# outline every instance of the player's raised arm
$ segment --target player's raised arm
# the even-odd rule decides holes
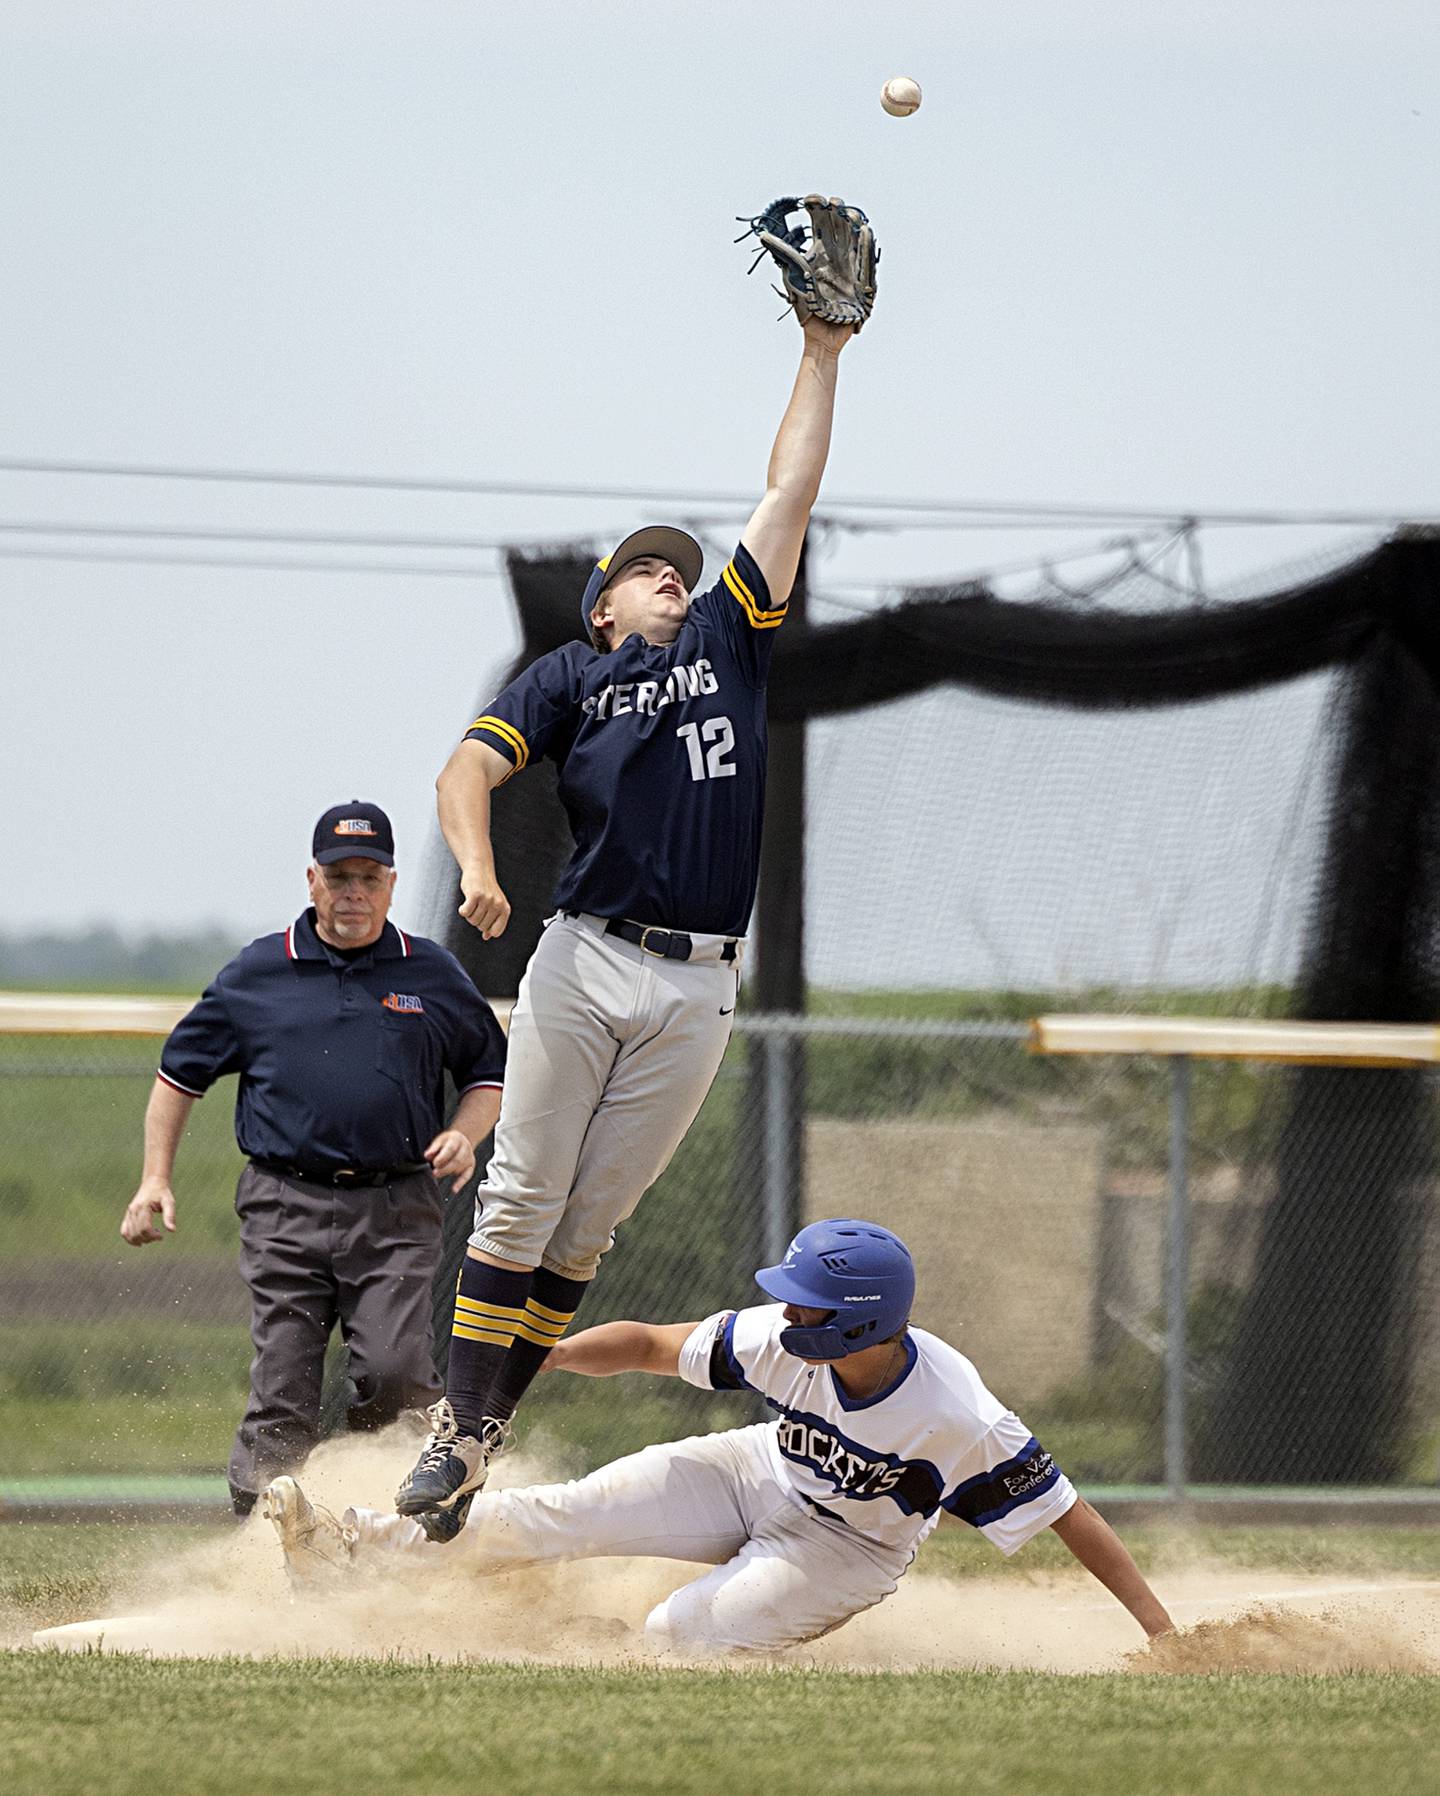
[[[609,1376],[630,1371],[642,1371],[660,1375],[678,1376],[681,1349],[699,1324],[692,1322],[668,1325],[651,1325],[629,1321],[617,1321],[586,1329],[560,1342],[549,1353],[543,1369],[548,1372],[567,1371],[592,1376]]]
[[[799,371],[771,453],[765,494],[744,530],[742,540],[764,574],[773,605],[784,605],[793,586],[801,549],[827,461],[831,438],[839,354],[855,330],[851,324],[829,324],[814,317],[803,321],[804,345]]]
[[[490,833],[490,792],[515,770],[510,761],[487,743],[469,738],[462,740],[437,778],[437,806],[442,832],[458,864],[462,897],[459,914],[487,939],[503,934],[512,908],[497,879]]]
[[[1174,1631],[1174,1624],[1113,1529],[1082,1496],[1051,1527],[1079,1562],[1123,1604],[1150,1637]]]

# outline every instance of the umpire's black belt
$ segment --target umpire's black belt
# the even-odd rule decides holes
[[[378,1188],[431,1169],[426,1161],[383,1167],[314,1168],[292,1163],[254,1157],[251,1162],[256,1168],[276,1176],[294,1178],[307,1182],[335,1188]]]
[[[646,952],[662,958],[684,961],[690,959],[694,945],[690,934],[654,925],[644,925],[624,919],[608,919],[603,932],[640,947]],[[736,959],[738,943],[732,939],[724,942],[719,955],[721,962],[731,963]],[[565,912],[566,916],[575,917],[583,913]]]

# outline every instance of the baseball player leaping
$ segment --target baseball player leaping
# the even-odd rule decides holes
[[[431,1412],[433,1432],[396,1498],[401,1513],[421,1515],[432,1540],[454,1538],[522,1395],[569,1324],[616,1231],[669,1162],[704,1100],[726,1049],[757,877],[766,768],[766,683],[775,631],[782,621],[830,444],[838,359],[853,327],[807,319],[801,363],[770,459],[766,491],[716,584],[692,597],[704,562],[700,545],[679,529],[653,525],[629,535],[590,575],[579,611],[587,638],[543,656],[506,688],[473,723],[438,780],[439,821],[460,868],[461,914],[488,938],[503,932],[511,908],[497,880],[489,833],[490,791],[542,754],[553,758],[575,845],[513,1011],[501,1114],[458,1287],[445,1397]]]
[[[1074,1488],[1022,1422],[987,1390],[972,1362],[934,1335],[907,1325],[916,1279],[905,1244],[874,1223],[833,1219],[803,1228],[780,1263],[755,1275],[773,1303],[667,1327],[620,1321],[581,1332],[551,1349],[548,1367],[598,1376],[637,1370],[682,1377],[703,1389],[753,1389],[778,1413],[773,1422],[646,1448],[574,1482],[487,1493],[477,1502],[463,1552],[478,1575],[587,1556],[658,1556],[714,1567],[658,1604],[646,1620],[646,1639],[657,1650],[685,1654],[774,1651],[817,1638],[890,1595],[944,1509],[980,1530],[1008,1556],[1048,1527],[1153,1637],[1174,1626],[1116,1534]],[[426,1535],[417,1520],[365,1510],[348,1510],[341,1521],[311,1505],[292,1477],[282,1477],[266,1490],[264,1510],[277,1528],[291,1573],[311,1583],[395,1554],[427,1556]]]

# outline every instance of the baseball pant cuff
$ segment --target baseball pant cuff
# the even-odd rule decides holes
[[[467,1245],[481,1252],[491,1255],[518,1271],[534,1271],[537,1258],[528,1256],[508,1242],[476,1232],[469,1237]]]
[[[565,1264],[547,1255],[542,1255],[540,1264],[545,1270],[560,1277],[582,1283],[592,1282],[598,1270],[598,1261],[582,1267]]]

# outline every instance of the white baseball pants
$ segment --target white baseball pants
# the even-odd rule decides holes
[[[479,1575],[579,1558],[613,1556],[661,1557],[698,1562],[716,1568],[668,1596],[646,1617],[645,1640],[653,1651],[691,1657],[721,1653],[772,1652],[817,1638],[891,1594],[911,1556],[866,1540],[843,1524],[811,1513],[777,1471],[770,1443],[774,1425],[759,1425],[648,1447],[578,1480],[478,1495],[466,1530],[452,1546],[434,1547],[414,1519],[359,1509],[346,1516],[357,1528],[360,1564],[370,1552],[459,1556]]]
[[[478,1195],[472,1246],[517,1266],[542,1265],[567,1279],[590,1280],[620,1226],[667,1165],[703,1103],[727,1048],[739,983],[738,962],[719,959],[724,938],[700,936],[690,961],[665,960],[605,933],[603,918],[559,916],[549,921],[524,974],[510,1024],[505,1078],[492,1158]]]

